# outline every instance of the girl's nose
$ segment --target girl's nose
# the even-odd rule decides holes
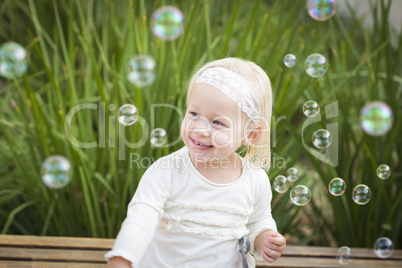
[[[208,120],[203,118],[199,118],[201,119],[194,122],[192,122],[191,128],[193,132],[195,132],[198,134],[206,137],[211,136],[212,128]]]
[[[207,128],[203,128],[205,129],[200,129],[196,131],[201,135],[205,137],[207,137],[211,136],[211,131]]]
[[[194,126],[193,131],[194,132],[203,137],[207,137],[211,136],[211,127],[205,124],[198,124]]]

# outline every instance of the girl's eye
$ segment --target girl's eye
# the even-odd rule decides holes
[[[212,122],[215,124],[220,126],[224,126],[223,125],[220,121],[216,120]]]
[[[195,112],[188,112],[194,117],[198,117],[198,114]]]

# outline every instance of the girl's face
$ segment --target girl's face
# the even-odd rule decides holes
[[[210,162],[210,161],[223,163],[223,159],[231,161],[234,160],[234,153],[241,145],[247,133],[247,127],[251,128],[252,122],[236,103],[227,95],[211,85],[204,83],[199,83],[194,86],[185,116],[181,126],[181,136],[185,144],[189,151],[190,157],[193,162]]]

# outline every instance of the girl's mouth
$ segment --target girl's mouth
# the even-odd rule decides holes
[[[190,138],[195,147],[199,149],[205,149],[213,147],[212,145],[209,145],[201,143]]]

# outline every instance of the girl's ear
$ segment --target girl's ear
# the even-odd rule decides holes
[[[262,128],[261,124],[259,124],[253,128],[248,134],[243,141],[242,144],[245,145],[249,146],[253,144],[257,143],[261,136]]]

